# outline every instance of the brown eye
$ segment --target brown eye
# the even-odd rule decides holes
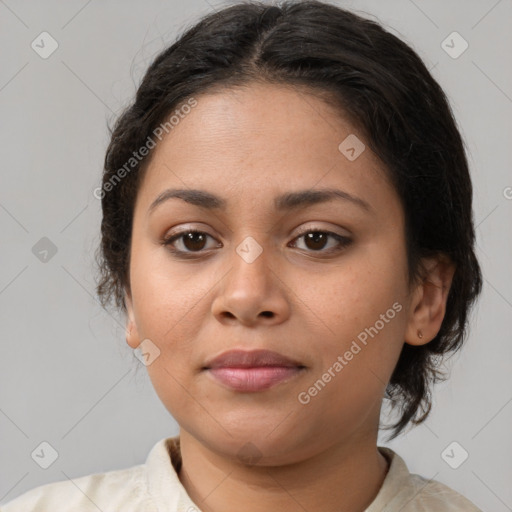
[[[194,251],[201,250],[205,247],[206,238],[205,234],[196,232],[193,232],[182,235],[183,239],[183,243],[185,247],[189,250]]]
[[[223,246],[220,244],[214,244],[208,248],[208,238],[215,240],[212,236],[207,233],[195,230],[187,230],[170,236],[162,241],[163,245],[168,247],[170,251],[179,257],[185,258],[190,257],[200,256],[205,253],[210,249]],[[350,238],[328,231],[314,230],[310,229],[294,239],[297,240],[304,239],[304,247],[298,247],[298,248],[307,252],[316,252],[320,254],[329,254],[338,252],[349,246],[353,242]],[[292,247],[297,247],[297,242],[291,244]]]
[[[305,241],[307,247],[314,250],[319,250],[324,248],[328,240],[329,236],[322,232],[312,232],[305,235]]]
[[[333,232],[317,230],[310,230],[301,234],[296,240],[304,239],[305,250],[309,252],[330,253],[339,251],[349,246],[352,242],[350,238],[333,233]],[[330,239],[334,239],[334,243],[327,247]],[[297,247],[297,244],[293,245]],[[298,247],[302,249],[304,248]]]
[[[163,240],[163,245],[171,247],[172,252],[187,254],[188,253],[202,252],[206,247],[208,238],[213,238],[208,234],[204,232],[191,230],[190,230],[175,234],[170,237]],[[180,246],[178,248],[174,245]]]

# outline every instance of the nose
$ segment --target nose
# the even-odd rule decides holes
[[[248,258],[239,245],[239,251],[234,250],[231,259],[231,268],[220,283],[215,297],[212,303],[212,314],[222,323],[240,323],[246,326],[254,326],[260,323],[267,325],[272,325],[281,323],[289,317],[290,307],[288,296],[288,288],[280,276],[279,265],[275,259],[271,261],[270,250],[263,250],[254,258],[254,253]]]

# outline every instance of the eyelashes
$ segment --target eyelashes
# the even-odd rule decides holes
[[[189,230],[182,231],[167,238],[163,240],[163,245],[169,248],[172,253],[178,254],[182,253],[189,254],[203,253],[203,250],[195,251],[189,251],[180,249],[176,249],[173,245],[175,241],[181,241],[183,244],[183,240],[186,236],[186,240],[190,243],[196,243],[198,238],[200,240],[199,244],[208,237],[213,239],[213,237],[205,232],[191,229],[187,229]]]
[[[173,255],[183,258],[195,258],[203,256],[215,248],[222,247],[218,245],[205,249],[208,238],[215,240],[212,236],[205,232],[193,229],[187,229],[163,239],[161,242]],[[342,251],[353,243],[352,239],[324,229],[314,229],[310,228],[300,233],[291,242],[304,239],[303,245],[307,248],[298,248],[302,251],[313,254],[326,255],[331,255]],[[324,249],[328,244],[329,239],[334,240],[335,245]],[[182,248],[175,247],[178,241]],[[313,249],[306,246],[312,243]],[[296,248],[296,242],[291,246]]]

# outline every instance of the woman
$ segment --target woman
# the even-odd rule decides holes
[[[474,251],[471,183],[463,143],[444,93],[412,49],[375,23],[329,4],[312,1],[269,6],[255,2],[235,5],[205,17],[151,63],[132,104],[117,121],[107,153],[101,190],[103,215],[98,293],[105,306],[112,301],[126,314],[126,339],[145,365],[158,396],[180,426],[180,435],[157,442],[144,465],[41,486],[4,505],[3,512],[27,510],[213,511],[479,511],[475,505],[441,483],[410,474],[402,458],[391,449],[377,446],[378,428],[393,428],[393,439],[411,423],[420,424],[430,412],[430,386],[441,378],[440,358],[461,348],[466,332],[468,314],[481,289],[482,276]],[[385,399],[399,415],[392,427],[380,427],[380,412]]]

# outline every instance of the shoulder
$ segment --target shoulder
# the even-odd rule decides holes
[[[130,468],[98,473],[71,479],[54,482],[36,487],[5,504],[0,506],[0,512],[46,512],[50,510],[54,512],[79,512],[121,510],[125,512],[144,510],[153,511],[153,508],[142,508],[143,503],[147,501],[144,490],[145,465],[138,465]]]
[[[466,498],[454,490],[440,482],[432,480],[428,480],[416,474],[410,474],[410,484],[412,495],[409,506],[404,507],[403,512],[421,512],[425,511],[448,512],[482,512],[479,508]]]
[[[454,490],[442,483],[431,479],[429,480],[419,475],[410,473],[404,460],[394,451],[386,447],[379,447],[380,452],[390,461],[390,466],[382,487],[376,498],[365,512],[483,512],[466,498]]]
[[[174,466],[179,466],[179,437],[161,439],[153,446],[145,463],[130,467],[51,483],[34,488],[0,507],[0,512],[99,512],[155,512],[162,510],[176,511],[180,503],[188,501]]]

